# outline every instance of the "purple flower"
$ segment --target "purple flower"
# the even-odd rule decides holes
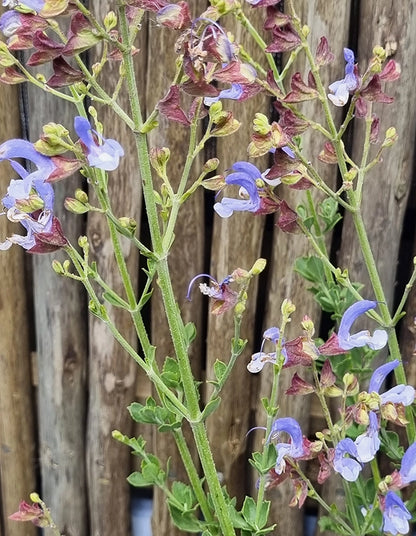
[[[380,393],[381,404],[385,404],[390,403],[397,404],[401,403],[405,406],[409,406],[413,403],[415,396],[415,390],[412,386],[400,384],[381,394]],[[396,368],[400,363],[398,359],[387,363],[377,368],[374,372],[370,380],[368,391],[369,393],[374,392],[378,393],[388,374]]]
[[[240,186],[240,196],[244,199],[236,199],[227,197],[223,197],[220,203],[215,203],[214,208],[218,215],[224,218],[230,217],[234,211],[241,211],[256,212],[260,209],[261,203],[256,180],[262,178],[262,174],[255,165],[247,162],[241,161],[235,163],[231,169],[235,172],[228,175],[225,180],[226,184],[232,185],[232,184]]]
[[[26,0],[22,1],[16,0],[3,0],[2,5],[5,7],[9,7],[9,9],[13,9],[16,7],[20,7],[27,8],[34,11],[38,13],[38,12],[42,10],[45,4],[45,0]]]
[[[21,20],[21,16],[17,11],[11,10],[13,11],[8,11],[2,14],[0,18],[0,30],[5,37],[11,37],[20,27],[22,23]]]
[[[341,80],[336,81],[329,86],[330,93],[328,97],[334,105],[341,107],[347,103],[350,92],[354,91],[358,88],[359,82],[357,77],[354,72],[355,63],[355,59],[353,51],[347,48],[344,48],[344,57],[346,62],[345,71],[345,77]]]
[[[335,471],[341,474],[344,479],[350,482],[356,481],[362,468],[362,465],[357,461],[358,455],[357,445],[349,438],[345,438],[336,445],[333,466]],[[347,453],[350,457],[346,457]]]
[[[234,307],[237,302],[238,297],[238,293],[228,287],[234,280],[233,275],[227,275],[220,284],[212,275],[202,273],[197,275],[190,281],[186,298],[190,301],[190,295],[194,284],[196,280],[203,277],[207,277],[213,282],[213,286],[209,286],[205,283],[201,283],[199,286],[201,293],[208,296],[213,299],[211,311],[214,315],[219,315]]]
[[[118,142],[112,139],[105,139],[100,134],[93,130],[89,121],[81,116],[76,116],[74,122],[74,127],[76,132],[86,149],[88,162],[91,167],[96,167],[103,170],[110,171],[114,170],[118,167],[120,157],[124,156],[124,150]]]
[[[369,418],[370,422],[367,431],[357,437],[354,442],[356,446],[357,450],[357,454],[356,458],[361,462],[364,463],[371,461],[375,456],[380,447],[380,441],[378,433],[378,419],[376,413],[370,410],[369,414]]]
[[[401,535],[409,533],[409,524],[408,522],[412,517],[401,498],[392,491],[388,491],[385,497],[383,513],[383,531],[392,535],[400,534]]]
[[[2,198],[2,204],[7,210],[7,218],[14,223],[21,223],[27,231],[27,236],[13,234],[0,244],[0,250],[9,249],[13,244],[17,244],[28,250],[35,246],[37,234],[48,232],[52,229],[54,195],[53,188],[49,183],[45,182],[56,167],[50,158],[38,153],[30,142],[24,140],[12,139],[0,145],[0,161],[7,159],[21,179],[12,179],[7,190],[7,195]],[[23,158],[32,162],[38,168],[30,173],[20,164],[14,160],[18,158]]]
[[[275,445],[277,453],[277,458],[275,468],[276,474],[281,474],[284,472],[286,465],[284,458],[286,456],[297,459],[305,455],[305,451],[303,445],[303,435],[300,426],[296,420],[287,416],[286,418],[279,418],[274,421],[268,441],[281,432],[286,432],[291,438],[291,443],[278,443]]]
[[[357,332],[359,333],[351,334],[350,332],[352,325],[357,318],[369,310],[374,309],[377,305],[377,301],[363,300],[357,302],[348,308],[342,317],[338,333],[338,343],[341,349],[346,350],[365,346],[365,345],[369,346],[372,350],[378,350],[382,348],[387,344],[388,336],[385,330],[375,330],[373,335],[371,336],[368,330]]]
[[[410,445],[404,454],[402,459],[401,468],[399,472],[401,477],[402,484],[408,484],[412,482],[416,481],[416,441],[412,445]]]
[[[230,88],[221,91],[217,97],[204,97],[204,104],[208,106],[221,99],[239,100],[243,94],[243,88],[240,84],[236,83],[232,83]]]
[[[252,373],[257,373],[261,371],[266,363],[276,363],[276,351],[268,353],[263,351],[264,345],[267,340],[271,341],[275,346],[280,338],[280,332],[279,328],[275,327],[271,327],[266,330],[263,334],[263,339],[261,347],[259,352],[253,354],[250,362],[247,366],[248,371]],[[285,358],[285,362],[287,359],[287,353],[284,347],[282,347],[282,353]],[[282,342],[284,345],[284,340]]]

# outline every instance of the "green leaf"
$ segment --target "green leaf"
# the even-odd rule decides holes
[[[221,401],[221,397],[217,397],[213,399],[205,406],[201,416],[202,420],[204,420],[216,410],[220,404]]]
[[[185,331],[185,334],[188,345],[189,346],[193,341],[196,337],[197,333],[195,324],[191,322],[188,322],[184,327]]]
[[[176,527],[185,532],[200,533],[203,529],[204,523],[199,520],[195,513],[187,512],[185,513],[168,501],[168,506],[171,518]]]
[[[167,357],[163,365],[162,373],[161,375],[162,379],[167,387],[174,389],[178,389],[180,386],[181,381],[180,373],[177,361],[173,358]]]
[[[266,525],[268,520],[271,503],[270,501],[263,501],[260,506],[259,517],[258,524],[258,528],[261,529]]]
[[[391,459],[398,461],[402,459],[404,452],[403,446],[400,446],[400,440],[398,434],[395,432],[386,430],[381,428],[380,432],[381,446],[382,451]]]
[[[217,380],[220,385],[224,377],[227,367],[226,363],[223,362],[217,359],[214,364],[214,372]]]
[[[243,505],[241,512],[244,518],[251,526],[256,527],[256,509],[257,511],[256,503],[252,497],[246,496]]]
[[[152,485],[152,482],[148,482],[140,472],[136,471],[128,476],[127,480],[132,486],[137,487],[147,487]]]
[[[275,466],[277,457],[276,450],[273,444],[269,443],[266,448],[267,448],[267,457],[264,461],[262,452],[254,452],[251,459],[249,461],[252,466],[256,468],[260,475],[266,474]]]
[[[129,307],[129,306],[125,300],[124,300],[119,296],[115,293],[107,291],[103,293],[103,297],[107,302],[116,307],[120,307],[126,309]]]

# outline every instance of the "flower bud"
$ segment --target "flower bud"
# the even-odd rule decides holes
[[[137,227],[137,223],[135,219],[134,218],[126,217],[120,217],[118,220],[122,227],[126,229],[132,233],[132,234],[136,231]]]
[[[37,504],[41,504],[42,502],[39,496],[36,492],[31,492],[29,496],[32,502]]]
[[[250,271],[250,274],[255,275],[259,275],[265,268],[267,263],[266,259],[260,258],[256,260]]]
[[[43,199],[36,194],[30,194],[28,198],[24,199],[17,200],[15,203],[16,208],[28,214],[32,213],[36,211],[44,208],[44,203]]]
[[[64,202],[64,207],[69,211],[76,214],[81,214],[85,213],[89,211],[89,208],[84,204],[76,199],[67,197]]]
[[[219,159],[217,158],[212,158],[205,162],[205,163],[203,167],[203,173],[206,174],[212,172],[216,170],[219,164]]]
[[[386,133],[385,138],[382,145],[383,148],[392,146],[397,140],[398,139],[398,135],[396,129],[393,127],[391,127],[387,129]]]
[[[80,203],[87,204],[89,199],[87,193],[82,190],[83,189],[77,188],[75,192],[75,199],[79,201]]]
[[[242,316],[246,308],[245,304],[243,302],[239,302],[235,305],[234,312],[235,310],[235,315],[239,317]]]
[[[284,299],[284,300],[281,306],[281,312],[284,317],[288,318],[296,309],[295,305],[293,303],[290,299]]]
[[[153,168],[161,178],[166,178],[166,165],[169,160],[170,156],[170,150],[166,146],[161,148],[152,148],[150,151],[150,161]]]
[[[84,249],[89,246],[88,241],[88,240],[87,236],[83,235],[78,238],[78,245],[83,249]]]
[[[114,11],[110,11],[105,17],[104,20],[104,26],[107,32],[108,32],[114,28],[117,24],[117,17]]]
[[[65,271],[61,263],[55,259],[55,260],[52,261],[52,269],[59,275],[64,275],[65,273]]]
[[[305,315],[301,323],[302,328],[304,329],[308,337],[308,338],[312,338],[315,332],[314,324],[312,320],[306,315]]]

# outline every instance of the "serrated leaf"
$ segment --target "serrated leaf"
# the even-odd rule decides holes
[[[140,472],[136,471],[128,476],[127,480],[132,486],[137,487],[145,487],[152,486],[154,482],[148,482]]]
[[[188,512],[184,513],[169,501],[168,502],[168,506],[171,518],[176,527],[185,532],[199,533],[203,530],[204,523],[200,521],[194,513]]]

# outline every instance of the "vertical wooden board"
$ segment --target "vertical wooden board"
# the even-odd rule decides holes
[[[385,92],[396,99],[391,105],[375,104],[373,110],[380,118],[380,138],[382,142],[387,127],[395,126],[400,140],[383,154],[383,162],[368,173],[364,187],[362,212],[375,259],[386,294],[387,302],[391,305],[395,287],[396,267],[403,217],[409,192],[414,155],[414,127],[416,108],[413,92],[413,81],[416,75],[416,52],[414,27],[416,23],[416,12],[413,4],[410,10],[407,5],[387,0],[383,2],[371,1],[361,3],[358,55],[359,64],[365,67],[375,45],[380,45],[386,48],[392,58],[400,63],[402,72],[400,81],[385,84]],[[346,217],[344,222],[342,244],[340,254],[340,266],[349,268],[351,277],[365,284],[364,297],[370,299],[374,297],[358,243],[351,219]],[[355,161],[360,161],[363,136],[363,121],[356,120],[357,125],[354,131],[354,139],[352,156]]]
[[[237,496],[239,502],[243,501],[246,491],[249,469],[246,434],[250,428],[250,418],[251,414],[250,397],[256,382],[246,369],[246,365],[253,350],[253,337],[255,324],[258,281],[256,278],[250,285],[248,302],[241,329],[241,338],[249,341],[244,352],[239,358],[229,379],[221,393],[221,408],[208,418],[207,425],[208,433],[218,470],[231,496]],[[210,274],[220,281],[237,268],[250,269],[256,260],[261,256],[264,222],[264,217],[246,213],[237,212],[227,219],[223,219],[214,213],[210,269]],[[241,125],[238,131],[230,137],[218,138],[216,144],[216,155],[220,161],[219,172],[223,173],[231,168],[236,161],[248,161],[247,148],[249,144],[253,118],[256,112],[269,113],[269,99],[266,95],[260,94],[248,101],[241,103],[223,100],[223,110],[232,112]],[[226,362],[230,359],[231,339],[234,335],[233,313],[230,311],[220,316],[209,315],[208,322],[206,375],[208,380],[215,379],[214,364],[217,359]],[[245,30],[230,17],[226,17],[222,22],[224,29],[234,35],[236,43],[241,43],[250,51],[255,59],[264,63],[264,58]],[[245,9],[250,21],[258,30],[262,32],[262,10],[256,10],[247,5]],[[267,166],[267,159],[257,159],[253,162],[262,172]],[[234,196],[238,193],[229,191],[223,194]],[[213,211],[214,199],[212,195],[212,205],[207,209]],[[212,392],[208,388],[205,397]]]
[[[82,287],[74,281],[57,276],[50,267],[53,259],[63,261],[66,257],[62,252],[33,256],[34,303],[37,349],[37,363],[39,379],[38,400],[39,451],[42,486],[41,496],[53,513],[54,519],[62,531],[69,536],[88,534],[88,523],[85,458],[86,382],[87,351],[86,300]],[[29,136],[32,142],[40,138],[43,124],[53,121],[62,124],[71,131],[76,110],[65,101],[56,99],[34,87],[28,85],[28,106]],[[76,216],[65,211],[63,205],[66,196],[72,196],[76,188],[81,185],[80,175],[76,175],[55,185],[55,213],[60,220],[65,234],[72,243],[76,243],[77,237],[85,232],[85,222],[83,216]]]
[[[203,193],[200,188],[181,208],[175,231],[175,241],[169,255],[169,265],[173,286],[179,307],[182,312],[184,323],[193,322],[197,329],[197,337],[190,349],[189,357],[196,380],[201,380],[202,354],[202,300],[198,292],[193,293],[191,303],[186,300],[188,284],[194,275],[203,272],[203,265],[205,241],[204,232],[204,204]],[[146,102],[146,110],[149,115],[157,102],[165,96],[174,77],[176,55],[174,51],[175,43],[181,33],[159,26],[155,26],[149,14],[149,37],[147,49],[148,63]],[[171,155],[168,165],[168,176],[175,191],[178,186],[186,160],[190,128],[168,120],[160,114],[158,118],[159,127],[149,134],[149,143],[151,147],[169,147]],[[153,343],[157,346],[157,359],[161,367],[166,356],[175,356],[160,294],[156,284],[151,306]],[[153,428],[153,448],[164,465],[169,458],[169,484],[176,480],[187,481],[187,477],[179,454],[171,435],[166,433],[162,434]],[[154,489],[153,524],[153,536],[173,535],[182,533],[173,524],[169,516],[165,495],[159,489]],[[188,187],[199,176],[203,162],[199,156],[192,167]],[[198,16],[205,6],[204,2],[194,1],[189,3],[192,18]],[[164,53],[163,60],[158,69],[154,69],[154,62],[162,49]],[[188,444],[195,455],[195,450],[190,431],[185,429]],[[160,190],[161,180],[155,177],[155,187]],[[191,100],[184,98],[184,107],[189,106]]]
[[[281,320],[280,305],[285,298],[290,298],[297,308],[285,335],[290,339],[302,334],[300,323],[305,314],[311,317],[318,332],[320,321],[320,311],[311,293],[307,290],[310,285],[292,270],[296,258],[313,253],[305,237],[299,234],[285,234],[275,226],[272,239],[272,254],[264,327],[278,326]],[[349,16],[351,3],[331,3],[318,0],[297,2],[295,6],[303,24],[307,24],[310,29],[309,42],[314,53],[321,36],[326,36],[336,59],[332,64],[321,68],[321,76],[326,87],[335,80],[343,77],[344,67],[342,48],[347,45]],[[295,491],[289,482],[269,492],[268,497],[272,502],[270,521],[278,524],[276,534],[283,535],[290,533],[300,534],[303,529],[303,511],[287,507]],[[309,430],[309,416],[310,401],[305,397],[286,396],[285,392],[296,369],[289,369],[282,372],[279,385],[279,417],[294,417],[300,424],[304,435],[313,434],[318,430]],[[305,158],[311,161],[328,185],[335,188],[337,171],[336,167],[320,163],[317,158],[326,140],[315,131],[310,129],[302,135],[302,147]],[[264,426],[265,418],[264,411],[259,402],[261,397],[270,395],[272,376],[266,369],[261,374],[259,391],[257,397],[255,426]],[[321,106],[317,100],[303,105],[301,109],[306,116],[325,124]],[[305,193],[292,190],[282,186],[281,195],[294,210],[300,202],[305,202]],[[294,67],[294,71],[300,72],[306,81],[309,69],[301,53]],[[340,122],[340,110],[332,109],[336,121]],[[302,369],[297,372],[307,380],[309,372]],[[323,197],[313,191],[314,200]],[[331,236],[327,236],[326,240],[329,248]],[[262,448],[257,439],[256,448]],[[289,80],[284,84],[288,88]]]
[[[0,471],[1,509],[0,536],[34,536],[36,530],[34,526],[28,526],[8,520],[8,516],[17,510],[21,500],[28,500],[28,494],[35,489],[36,444],[34,427],[35,411],[34,394],[32,390],[29,333],[29,316],[26,297],[25,262],[25,255],[22,249],[13,245],[11,249],[0,254],[0,273],[2,277],[2,284],[0,288],[0,330],[1,334],[0,363],[2,374],[2,386],[0,390]],[[0,123],[2,127],[0,143],[20,136],[17,88],[0,85]],[[15,174],[7,164],[1,163],[0,174],[1,196],[5,194],[8,184]],[[20,233],[19,225],[9,223],[4,215],[0,220],[0,241],[14,233]]]
[[[137,366],[113,338],[106,326],[98,319],[91,316],[89,322],[89,395],[87,429],[87,450],[88,496],[90,511],[90,536],[109,536],[115,534],[130,534],[130,488],[126,478],[130,472],[131,456],[129,449],[112,439],[112,430],[117,429],[128,435],[134,429],[126,407],[134,400],[137,374]],[[109,188],[113,211],[116,217],[129,216],[140,222],[141,208],[141,189],[137,163],[137,156],[133,134],[109,107],[97,107],[99,119],[104,124],[104,136],[119,141],[126,152],[117,170],[109,173]],[[114,290],[124,296],[123,286],[114,257],[112,244],[105,219],[102,215],[89,213],[87,231],[90,241],[92,254],[96,258],[101,276]],[[111,318],[122,334],[133,347],[137,347],[137,337],[130,316],[122,310],[109,307]],[[134,287],[138,285],[138,252],[128,240],[121,237],[122,250]],[[114,61],[105,65],[105,72],[99,81],[103,88],[111,94],[119,78],[120,62]],[[114,2],[101,0],[92,2],[90,7],[100,21],[114,6]],[[130,113],[128,97],[123,89],[118,100],[123,109]],[[138,64],[138,83],[142,82],[141,70],[143,66],[141,56],[136,60]],[[92,50],[92,62],[97,61],[99,52],[99,48]]]

